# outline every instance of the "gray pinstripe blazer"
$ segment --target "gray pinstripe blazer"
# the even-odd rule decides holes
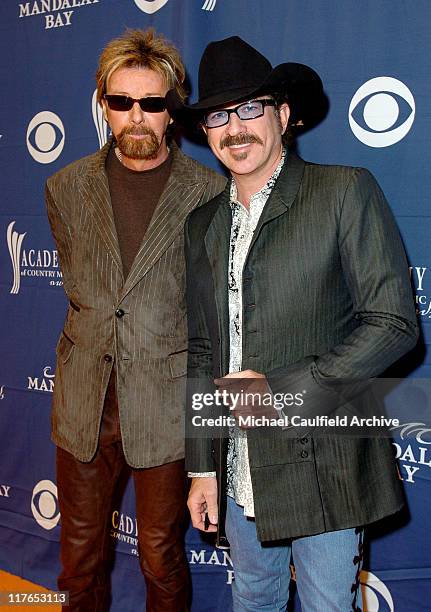
[[[416,344],[418,332],[406,260],[396,224],[378,184],[365,169],[309,164],[291,152],[261,215],[250,247],[243,274],[243,368],[265,373],[274,392],[307,391],[307,402],[328,401],[328,381],[368,379],[379,375]],[[247,432],[258,536],[262,540],[275,540],[364,525],[400,510],[404,502],[389,438],[314,436],[275,427],[264,435],[258,427]],[[229,363],[228,262],[231,219],[228,185],[218,197],[192,213],[186,225],[187,292],[189,327],[189,391],[210,391],[213,378],[227,374]],[[226,446],[218,431],[212,438],[190,436],[186,443],[186,468],[195,473],[217,469],[219,480],[220,531],[223,527]]]
[[[90,461],[97,448],[98,436],[107,384],[115,360],[122,441],[127,462],[134,467],[152,467],[184,457],[183,420],[187,346],[183,241],[183,224],[188,213],[220,192],[226,182],[224,178],[186,156],[174,145],[172,171],[128,276],[124,280],[105,169],[105,162],[111,141],[101,151],[70,164],[47,180],[46,198],[49,221],[58,250],[65,290],[70,302],[64,327],[57,346],[57,363],[52,416],[52,436],[55,443],[83,461]]]

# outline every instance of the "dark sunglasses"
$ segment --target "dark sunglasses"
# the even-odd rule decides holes
[[[116,111],[127,111],[131,110],[135,102],[138,102],[142,111],[152,113],[158,113],[166,110],[165,97],[152,96],[135,99],[125,95],[104,94],[104,98],[107,102],[109,109]]]

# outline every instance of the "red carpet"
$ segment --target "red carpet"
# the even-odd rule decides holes
[[[17,604],[9,605],[4,606],[4,601],[5,593],[49,593],[50,591],[42,586],[36,585],[13,575],[7,573],[0,570],[0,591],[2,594],[2,598],[0,608],[1,610],[20,611],[27,610],[30,612],[61,612],[61,604],[55,604],[45,603],[42,605],[32,604],[34,605],[25,604],[21,605]]]

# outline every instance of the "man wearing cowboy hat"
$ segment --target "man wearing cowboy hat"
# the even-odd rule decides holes
[[[309,67],[288,62],[273,69],[265,57],[237,36],[209,44],[200,62],[198,103],[187,106],[168,93],[168,106],[179,119],[200,122],[216,157],[231,171],[231,181],[222,193],[190,215],[186,228],[189,340],[189,426],[185,464],[193,477],[188,503],[194,527],[218,532],[219,543],[223,541],[225,526],[235,573],[233,591],[234,611],[284,610],[288,599],[290,558],[293,554],[298,589],[303,612],[326,612],[360,610],[361,600],[358,583],[362,554],[362,526],[397,512],[404,504],[389,438],[380,437],[326,436],[312,427],[294,428],[281,424],[274,405],[234,401],[244,389],[260,396],[282,394],[290,399],[283,408],[283,416],[327,412],[338,407],[333,383],[376,377],[417,343],[417,328],[405,257],[394,219],[375,180],[366,169],[308,164],[284,147],[283,136],[291,124],[307,128],[321,120],[327,106],[320,77]],[[196,399],[215,388],[226,397],[235,419],[221,422],[230,431],[229,437],[198,417]],[[275,426],[260,428],[240,419],[244,416],[266,416]],[[216,407],[207,409],[207,414],[217,416]]]

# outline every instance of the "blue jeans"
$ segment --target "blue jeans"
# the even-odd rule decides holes
[[[359,581],[362,532],[354,528],[287,540],[281,545],[261,544],[257,539],[255,521],[244,516],[242,507],[238,506],[232,498],[228,497],[226,524],[226,531],[231,547],[231,557],[235,574],[233,585],[233,612],[251,612],[264,610],[268,612],[285,612],[289,596],[290,570],[291,556],[295,565],[297,589],[301,603],[302,612],[350,612],[363,609]]]

